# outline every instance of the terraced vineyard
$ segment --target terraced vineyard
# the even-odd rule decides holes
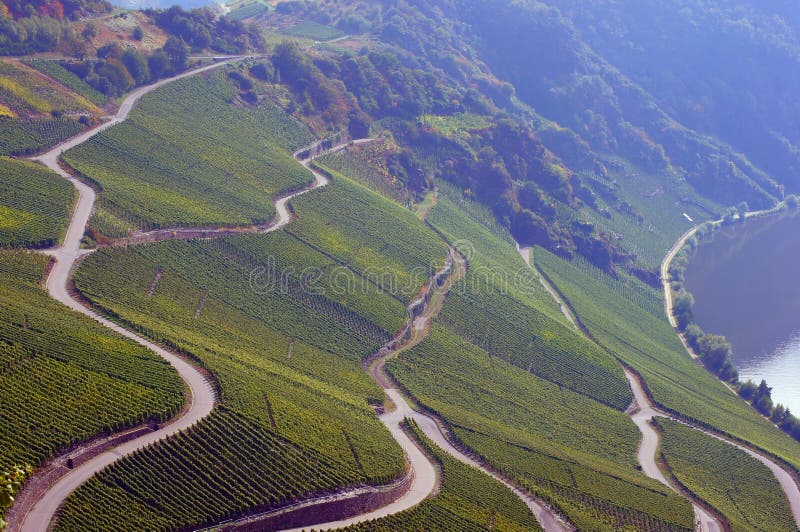
[[[636,471],[634,461],[638,432],[624,414],[502,362],[489,358],[488,354],[439,325],[434,325],[431,337],[387,365],[387,369],[417,400],[440,415],[451,425],[454,434],[463,444],[488,460],[492,465],[559,509],[581,530],[600,530],[613,525],[649,523],[662,529],[691,530],[692,520],[691,509],[687,502]]]
[[[0,413],[0,470],[7,470],[11,465],[27,463],[38,467],[59,450],[107,431],[115,431],[149,420],[160,422],[169,418],[179,410],[184,400],[183,384],[168,365],[149,351],[115,335],[89,319],[69,311],[49,298],[39,284],[48,260],[45,256],[18,251],[0,252],[0,389],[4,390],[4,407]]]
[[[409,192],[400,181],[389,172],[386,161],[387,154],[393,149],[389,141],[381,140],[367,144],[352,146],[344,150],[322,156],[317,161],[321,165],[348,177],[383,195],[387,196],[404,205],[411,201]]]
[[[55,61],[38,59],[30,59],[23,61],[27,66],[31,67],[55,80],[96,105],[101,106],[106,102],[106,96],[99,92],[68,70]]]
[[[783,491],[771,471],[759,461],[734,447],[674,421],[659,419],[658,423],[662,436],[662,454],[673,473],[682,484],[725,516],[733,531],[756,530],[793,530],[796,526]]]
[[[293,444],[260,425],[222,409],[208,420],[155,447],[148,447],[100,473],[81,488],[60,516],[55,530],[116,530],[173,529],[181,527],[189,516],[191,523],[202,524],[207,517],[226,518],[247,510],[280,505],[312,492],[319,493],[362,482],[365,476],[350,464],[338,463],[312,449]]]
[[[60,241],[67,226],[75,195],[73,187],[66,181],[39,165],[0,157],[0,247],[49,247]]]
[[[529,269],[511,244],[495,235],[491,230],[473,220],[448,199],[442,197],[427,219],[452,241],[461,241],[471,257],[470,268],[464,280],[453,289],[441,314],[441,321],[459,335],[487,352],[488,356],[502,360],[566,388],[585,395],[623,411],[631,401],[631,395],[618,364],[608,355],[574,331],[551,296],[544,289],[533,271]]]
[[[43,148],[54,145],[81,132],[85,127],[77,120],[69,117],[53,118],[33,118],[11,119],[0,117],[0,155],[30,155],[39,151]]]
[[[361,273],[379,287],[408,303],[431,274],[443,265],[446,248],[444,243],[432,232],[425,229],[413,213],[339,174],[332,172],[333,182],[328,186],[297,198],[292,204],[298,219],[286,230],[301,240]]]
[[[443,486],[439,493],[416,508],[384,518],[349,527],[345,530],[352,532],[388,532],[398,530],[442,530],[483,531],[489,529],[508,531],[535,531],[541,528],[526,506],[504,486],[495,480],[456,460],[427,439],[413,422],[407,422],[406,427],[439,463],[441,468]]]
[[[607,289],[599,271],[592,277],[567,262],[538,247],[535,253],[536,263],[555,283],[576,311],[579,317],[599,343],[641,373],[656,402],[664,409],[737,437],[750,441],[768,451],[782,457],[796,468],[800,467],[800,445],[760,416],[719,381],[689,357],[673,330],[663,318],[655,316],[634,302],[636,296],[625,297]]]
[[[222,72],[205,77],[195,76],[172,83],[145,96],[127,121],[98,135],[65,154],[64,159],[75,170],[101,187],[99,206],[117,217],[143,229],[177,226],[247,225],[271,221],[275,213],[271,200],[280,193],[300,188],[311,182],[311,175],[294,161],[290,152],[312,140],[307,129],[269,104],[257,109],[246,109],[228,101],[235,100],[238,93],[233,84]]]
[[[33,69],[20,63],[0,61],[0,100],[18,116],[31,116],[51,113],[52,111],[93,113],[98,111],[97,107],[87,99],[40,75]]]
[[[446,248],[418,219],[398,206],[341,177],[317,194],[330,194],[330,200],[312,197],[296,206],[299,218],[284,231],[206,241],[172,241],[126,249],[105,248],[88,257],[76,275],[76,286],[92,302],[136,330],[194,356],[215,376],[220,387],[220,408],[199,427],[236,423],[264,435],[273,454],[287,445],[309,460],[263,462],[261,471],[224,477],[225,492],[246,494],[225,504],[213,504],[187,477],[164,478],[156,484],[126,484],[124,502],[117,488],[121,478],[156,478],[157,471],[181,470],[184,458],[171,450],[180,447],[213,470],[223,467],[213,456],[224,457],[224,469],[242,469],[255,460],[240,440],[219,441],[214,428],[202,428],[185,439],[155,445],[151,453],[159,459],[124,458],[68,499],[64,515],[78,519],[90,499],[97,529],[195,525],[215,521],[256,508],[271,507],[294,498],[340,486],[368,483],[382,484],[402,473],[404,464],[401,451],[369,406],[383,402],[383,393],[361,368],[361,360],[378,349],[404,323],[405,305],[368,276],[370,263],[359,262],[359,247],[394,236],[394,246],[384,246],[380,259],[404,279],[412,279],[411,270],[419,264],[401,255],[415,245],[416,255],[440,264]],[[312,228],[337,225],[346,235],[360,233],[348,248],[324,239],[309,245],[292,231],[307,217],[309,223],[297,233],[310,236]],[[253,488],[253,481],[269,472],[298,482]],[[143,520],[132,525],[115,509],[119,503],[138,510]],[[404,229],[398,234],[393,224],[373,224],[367,219],[378,209]],[[334,205],[349,193],[353,200],[351,209],[331,210],[325,206]],[[174,506],[159,503],[167,493],[180,493]],[[307,461],[324,481],[308,481]],[[358,290],[341,291],[340,279],[357,284]],[[414,294],[428,278],[429,266],[413,288]],[[69,519],[60,527],[71,528]]]

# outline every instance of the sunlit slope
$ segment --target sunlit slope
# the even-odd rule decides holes
[[[692,529],[693,517],[688,502],[637,472],[635,456],[640,433],[623,412],[630,402],[630,393],[618,362],[571,327],[535,277],[506,286],[502,282],[504,275],[517,275],[522,267],[533,276],[508,240],[490,223],[483,223],[474,205],[467,203],[461,208],[442,195],[427,219],[470,258],[466,277],[453,287],[439,318],[432,325],[430,338],[387,364],[387,370],[421,403],[443,416],[461,442],[540,497],[549,501],[583,530],[601,530],[629,525],[645,529]]]
[[[267,222],[275,215],[273,200],[280,192],[299,188],[310,183],[313,177],[292,159],[291,152],[312,140],[307,129],[267,102],[260,107],[245,107],[237,98],[238,93],[224,72],[187,78],[165,86],[143,97],[127,121],[99,134],[64,155],[64,160],[79,173],[101,187],[98,206],[140,228],[205,225],[242,225]]]
[[[723,514],[730,524],[732,530],[793,530],[796,526],[784,493],[772,472],[764,465],[741,450],[676,422],[661,419],[657,422],[661,428],[662,438],[661,452],[666,462],[678,480],[691,491]]]
[[[0,247],[28,247],[51,246],[59,242],[67,226],[75,194],[72,185],[59,176],[39,165],[3,157],[0,157]]]
[[[351,532],[391,532],[397,530],[438,530],[483,531],[488,528],[506,531],[529,531],[542,530],[538,522],[523,502],[502,484],[479,471],[456,460],[425,437],[415,424],[411,423],[406,427],[440,464],[443,480],[443,486],[440,492],[417,507],[391,516],[352,526],[345,529]]]
[[[383,402],[383,393],[361,367],[361,360],[374,352],[400,328],[406,316],[404,300],[371,277],[373,264],[360,262],[359,247],[382,240],[376,260],[404,279],[418,279],[412,289],[415,294],[445,257],[446,245],[411,214],[362,187],[338,178],[297,205],[298,218],[286,228],[299,230],[204,241],[175,241],[124,249],[102,249],[88,258],[76,274],[76,286],[92,301],[140,331],[192,355],[213,374],[220,386],[220,405],[216,412],[189,434],[155,446],[147,455],[123,459],[76,492],[68,501],[60,528],[70,529],[92,510],[92,528],[134,529],[161,526],[177,527],[216,522],[244,511],[270,507],[321,491],[367,483],[383,483],[403,473],[402,453],[369,405]],[[307,217],[309,226],[334,227],[357,240],[315,242],[312,246],[300,238],[308,233],[298,224]],[[173,476],[163,474],[176,468],[204,468],[227,472],[209,478],[201,473]],[[224,501],[210,500],[206,484],[235,495]],[[392,223],[376,224],[370,218],[377,208]],[[328,208],[350,196],[354,210]],[[256,437],[265,460],[259,461],[249,445]],[[416,278],[410,269],[429,260],[433,263]],[[129,511],[143,517],[134,523],[124,520]],[[413,262],[404,255],[409,248],[417,251]],[[320,478],[308,475],[309,463]]]
[[[93,321],[69,310],[51,299],[39,285],[48,260],[46,256],[14,251],[0,253],[0,387],[3,391],[3,408],[0,412],[0,470],[7,470],[13,464],[40,465],[61,449],[100,434],[139,424],[146,420],[161,422],[175,414],[184,403],[184,388],[179,378],[169,365],[147,350],[110,332]]]
[[[628,297],[605,287],[599,270],[592,276],[544,250],[537,248],[535,255],[537,264],[551,278],[573,306],[582,321],[599,343],[641,373],[656,402],[665,408],[688,418],[751,442],[785,459],[796,467],[800,466],[800,444],[769,423],[716,378],[689,357],[677,336],[665,319],[649,312],[635,302],[635,292]],[[631,283],[630,290],[635,291],[637,286]]]

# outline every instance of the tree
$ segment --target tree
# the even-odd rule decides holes
[[[749,209],[747,202],[743,201],[742,202],[738,204],[737,209],[740,221],[744,221],[747,213]]]
[[[186,45],[183,40],[174,36],[170,36],[162,49],[170,59],[174,71],[182,71],[186,69],[188,60],[188,50]]]
[[[753,405],[760,413],[766,416],[770,416],[772,411],[772,399],[768,396],[765,395],[758,398]]]
[[[704,333],[700,327],[694,323],[690,323],[683,332],[687,342],[694,351],[697,352],[699,351],[699,343],[700,339],[704,336]]]
[[[81,33],[81,35],[86,42],[90,42],[98,35],[98,31],[94,23],[90,21],[84,28]]]
[[[161,50],[156,50],[148,59],[148,66],[150,73],[151,79],[160,79],[169,73],[171,69],[170,58]]]
[[[786,409],[782,404],[778,403],[774,408],[771,416],[771,420],[778,425],[781,425],[785,417],[786,413]]]
[[[756,396],[758,388],[752,380],[748,380],[740,385],[738,390],[738,394],[745,400],[752,401]]]
[[[142,26],[138,26],[132,31],[132,36],[135,40],[140,41],[144,38],[144,33],[141,27]]]
[[[758,386],[756,394],[756,398],[767,397],[771,397],[772,387],[769,387],[763,378]]]
[[[706,366],[715,373],[718,373],[729,359],[731,354],[731,347],[724,336],[708,334],[699,340],[700,356]]]
[[[147,59],[135,49],[126,49],[122,55],[122,61],[128,71],[135,81],[137,85],[141,85],[151,80],[151,74]]]
[[[694,299],[691,293],[685,291],[681,291],[676,298],[673,307],[673,313],[678,323],[679,328],[682,330],[686,329],[689,324],[693,322],[693,314],[692,310],[694,303]]]

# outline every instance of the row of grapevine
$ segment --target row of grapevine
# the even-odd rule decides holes
[[[357,145],[341,151],[322,156],[318,160],[319,164],[359,182],[372,190],[391,198],[397,202],[404,205],[410,201],[410,195],[403,183],[398,181],[390,172],[387,165],[387,159],[393,152],[391,144],[387,141],[380,141],[361,145]]]
[[[593,275],[589,276],[570,263],[537,247],[535,255],[537,263],[555,283],[576,310],[582,321],[601,345],[641,373],[656,403],[665,409],[739,438],[750,441],[800,467],[800,444],[773,426],[732,393],[716,378],[691,359],[668,323],[617,292],[609,289]]]
[[[22,62],[27,65],[45,74],[76,93],[86,98],[96,105],[101,106],[106,102],[107,97],[86,83],[73,73],[68,70],[56,61],[39,59],[27,59]]]
[[[0,155],[31,155],[40,151],[47,147],[57,144],[81,132],[86,127],[76,119],[68,117],[48,118],[26,118],[16,119],[0,118]]]
[[[677,422],[658,418],[657,422],[661,433],[661,453],[673,474],[683,486],[722,513],[734,531],[754,530],[794,530],[796,526],[784,493],[776,478],[766,466],[743,451]]]
[[[413,421],[405,421],[405,427],[439,463],[442,476],[442,487],[441,491],[415,508],[386,517],[345,528],[349,532],[388,532],[398,530],[439,530],[482,531],[494,529],[511,532],[541,530],[539,524],[523,502],[502,484],[475,469],[456,460],[425,437]]]
[[[0,470],[19,462],[40,465],[61,449],[99,434],[142,423],[146,420],[161,421],[168,419],[179,410],[184,401],[183,384],[168,365],[147,350],[109,332],[93,321],[67,310],[53,301],[38,285],[48,258],[19,251],[0,253],[0,389],[4,390],[4,404],[0,416]]]
[[[444,243],[411,212],[335,172],[331,184],[294,199],[292,205],[298,219],[287,228],[288,232],[317,249],[324,252],[337,262],[346,264],[368,278],[375,279],[377,286],[407,304],[412,300],[421,285],[442,265],[447,249]]]
[[[441,325],[434,324],[431,335],[421,343],[387,364],[387,371],[420,402],[446,420],[461,443],[487,460],[495,467],[542,497],[552,501],[572,520],[593,529],[592,519],[601,514],[621,525],[637,517],[680,524],[686,529],[692,522],[691,507],[685,500],[641,475],[634,466],[638,431],[623,413],[501,362],[488,360],[486,353],[457,336]],[[572,489],[555,497],[554,486],[561,486]]]
[[[67,225],[75,193],[72,185],[53,173],[35,164],[0,157],[0,227],[0,247],[46,247],[58,242]]]
[[[145,96],[126,122],[103,132],[65,154],[64,159],[73,169],[103,188],[98,204],[116,216],[146,230],[177,226],[247,225],[272,221],[275,214],[273,198],[283,192],[300,188],[312,182],[312,176],[292,159],[291,152],[299,143],[311,140],[308,131],[273,107],[247,111],[229,103],[233,86],[223,75],[212,75],[206,79],[196,76],[167,85]]]
[[[240,418],[304,452],[320,457],[315,467],[331,476],[330,486],[359,482],[384,483],[403,471],[402,454],[368,405],[383,401],[380,390],[361,369],[361,359],[377,349],[374,320],[394,324],[404,318],[403,304],[376,289],[360,299],[349,299],[345,305],[338,299],[303,292],[303,265],[325,269],[335,263],[326,255],[284,231],[264,235],[246,235],[208,241],[171,241],[129,248],[103,249],[88,257],[76,275],[76,286],[92,301],[152,338],[164,339],[201,361],[220,383],[221,412]],[[132,478],[150,479],[155,471],[215,464],[204,450],[212,447],[203,439],[191,438],[179,443],[188,455],[160,452],[158,460],[121,460],[113,483],[89,483],[68,501],[62,522],[84,515],[88,499],[102,502],[92,507],[94,528],[169,528],[216,521],[245,511],[270,507],[292,498],[329,489],[309,482],[293,489],[290,485],[273,485],[274,497],[265,483],[262,492],[255,492],[244,474],[224,478],[230,501],[223,506],[207,504],[208,494],[187,484],[194,474],[164,479],[164,493],[178,493],[182,504],[164,508],[150,481],[125,483],[124,500],[117,488]],[[226,457],[233,471],[255,460],[234,442],[220,436],[212,454]],[[253,288],[249,274],[255,265],[274,272],[279,280],[286,273],[287,289],[264,291]],[[269,462],[264,455],[260,467],[276,476],[303,477],[301,464]],[[141,510],[132,525],[109,509],[119,506]],[[177,448],[159,444],[151,449]],[[157,283],[153,283],[155,271],[161,272]],[[392,311],[400,316],[388,319]]]
[[[197,425],[157,445],[143,449],[104,470],[80,489],[62,511],[55,530],[166,530],[178,528],[188,522],[196,526],[207,524],[264,508],[290,503],[308,493],[320,493],[363,483],[365,479],[358,471],[306,448],[300,447],[239,415],[222,408]],[[159,523],[137,517],[137,510],[143,503],[158,510]]]
[[[524,263],[511,244],[479,222],[457,210],[447,197],[441,199],[427,218],[436,228],[449,235],[453,241],[465,243],[462,252],[470,258],[470,267],[464,279],[453,288],[440,316],[442,323],[487,352],[488,356],[497,358],[565,387],[623,411],[630,404],[631,394],[620,368],[615,360],[581,335],[565,320],[553,298],[545,291],[535,273]]]

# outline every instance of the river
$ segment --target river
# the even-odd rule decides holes
[[[694,313],[696,322],[705,332],[725,335],[733,346],[733,360],[740,372],[740,379],[765,380],[773,389],[773,400],[788,406],[796,415],[800,413],[800,296],[800,215],[783,215],[751,220],[718,230],[712,240],[700,246],[686,271],[686,287],[695,297]]]

